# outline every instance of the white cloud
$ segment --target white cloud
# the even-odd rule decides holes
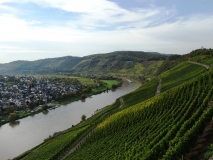
[[[127,23],[140,21],[144,21],[143,26],[145,26],[149,24],[152,19],[156,16],[159,18],[159,15],[163,15],[165,17],[166,13],[168,15],[166,16],[172,15],[173,10],[166,10],[163,8],[155,8],[155,7],[147,9],[137,8],[131,10],[127,10],[122,8],[115,3],[111,1],[105,0],[70,0],[20,0],[22,1],[14,0],[4,0],[5,4],[7,3],[5,2],[24,3],[34,3],[42,7],[47,8],[54,8],[63,10],[67,12],[78,13],[79,17],[77,21],[73,21],[78,25],[80,25],[86,28],[92,28],[104,26],[109,25],[113,25],[117,23]]]
[[[168,19],[175,16],[177,12],[175,8],[171,8],[170,10],[162,8],[140,9],[125,10],[112,2],[104,0],[90,0],[86,1],[66,0],[23,0],[22,3],[35,3],[43,7],[51,7],[61,9],[66,11],[79,13],[78,19],[63,23],[61,26],[43,26],[42,20],[26,19],[21,19],[15,14],[10,14],[0,13],[0,48],[1,52],[0,57],[1,62],[3,58],[2,53],[21,55],[21,53],[30,53],[32,57],[39,59],[38,57],[44,58],[44,56],[56,56],[70,55],[81,56],[91,54],[108,52],[118,50],[130,50],[153,51],[158,51],[164,53],[169,53],[184,54],[202,46],[209,48],[212,48],[213,34],[212,25],[213,27],[213,16],[202,16],[198,15],[190,16],[186,19],[184,17],[168,22]],[[10,10],[14,8],[9,8],[3,3],[0,8],[6,8],[5,10]],[[106,30],[95,30],[100,27],[106,27]],[[11,1],[19,3],[21,1],[9,0],[4,1]],[[77,28],[81,25],[81,29]],[[13,45],[8,43],[13,42]],[[11,48],[6,48],[11,46]]]

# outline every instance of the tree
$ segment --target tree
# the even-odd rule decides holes
[[[47,110],[48,108],[48,106],[46,104],[42,106],[43,110]]]
[[[112,87],[112,89],[116,89],[117,87],[117,85],[113,84]]]
[[[6,110],[5,108],[6,112],[11,113],[15,112],[17,109],[17,107],[12,107],[8,106],[7,108],[6,106]]]
[[[85,99],[86,97],[83,93],[81,96],[81,99]]]
[[[28,105],[28,106],[32,111],[36,106],[36,104],[34,102],[30,102]]]
[[[10,113],[10,115],[8,117],[9,121],[11,121],[11,122],[16,120],[20,117],[15,113]]]
[[[82,115],[81,120],[84,121],[86,120],[86,115]]]

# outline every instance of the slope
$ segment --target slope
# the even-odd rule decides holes
[[[213,73],[212,71],[191,81],[148,100],[113,115],[108,118],[98,125],[97,129],[94,131],[82,146],[66,159],[107,159],[143,159],[149,160],[158,159],[173,160],[181,158],[183,154],[187,153],[196,141],[198,137],[202,132],[206,125],[210,122],[213,115],[213,106],[209,105],[209,103],[212,99],[213,90],[212,86],[213,82]]]
[[[81,59],[80,57],[76,57],[66,56],[68,57],[52,58],[34,61],[17,61],[9,63],[3,64],[1,64],[0,73],[3,74],[35,74],[33,73],[42,74],[52,73],[65,72],[71,72],[73,67],[81,61]]]
[[[121,103],[118,99],[113,105],[108,106],[104,111],[100,113],[99,117],[105,115],[110,117],[100,122],[96,115],[86,122],[88,129],[94,128],[98,123],[98,128],[94,131],[82,146],[66,159],[140,159],[178,159],[181,155],[186,153],[193,145],[205,126],[209,121],[209,113],[212,117],[212,108],[209,103],[212,99],[213,71],[204,72],[205,68],[200,66],[189,63],[187,62],[181,62],[176,66],[166,72],[161,74],[162,78],[162,85],[170,87],[164,87],[164,93],[162,93],[157,96],[155,94],[158,84],[158,79],[155,78],[143,85],[135,91],[126,95],[122,98],[124,102],[120,108]],[[57,150],[53,151],[59,154],[54,159],[59,159],[67,150],[65,147],[63,151]],[[52,140],[47,143],[53,146]],[[50,149],[46,154],[52,154]]]
[[[190,80],[194,77],[195,77],[200,74],[205,72],[205,68],[201,66],[194,64],[192,64],[188,62],[182,62],[180,63],[171,69],[161,74],[160,77],[162,80],[162,84],[161,91],[163,92],[178,85],[183,83],[184,82],[188,80]]]
[[[82,57],[74,57],[70,56],[55,58],[44,59],[35,61],[17,61],[9,63],[4,64],[0,64],[0,74],[44,74],[64,72],[68,73],[79,72],[90,72],[88,71],[96,72],[101,71],[99,72],[104,72],[117,71],[123,69],[134,68],[136,63],[148,62],[152,62],[156,63],[160,60],[166,59],[167,55],[149,53],[145,52],[123,51],[118,52],[114,52],[105,54],[99,54]]]

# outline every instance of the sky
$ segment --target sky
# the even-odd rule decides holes
[[[0,63],[6,63],[17,60],[33,60],[56,57],[69,56],[77,56],[82,57],[88,55],[100,53],[106,53],[116,51],[139,51],[158,52],[168,54],[187,54],[193,50],[198,49],[202,46],[206,48],[213,48],[213,8],[213,0],[117,0],[0,0]]]

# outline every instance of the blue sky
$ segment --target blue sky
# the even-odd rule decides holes
[[[209,48],[213,48],[212,44],[213,40],[213,9],[212,11],[213,4],[212,0],[116,0],[23,0],[0,0],[0,63],[6,63],[17,60],[34,60],[46,58],[66,56],[68,55],[81,57],[92,54],[100,53],[104,53],[121,50],[148,51],[155,51],[170,54],[185,54],[202,46]]]

